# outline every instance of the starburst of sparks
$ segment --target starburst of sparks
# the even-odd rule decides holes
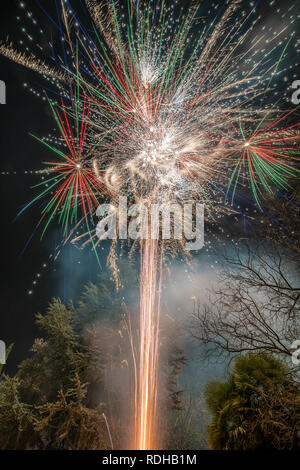
[[[246,28],[251,12],[234,22],[236,13],[240,11],[241,1],[229,2],[225,11],[214,24],[198,29],[198,16],[201,2],[191,1],[186,13],[177,2],[137,2],[130,0],[123,2],[122,7],[118,1],[100,2],[85,0],[94,23],[94,33],[90,33],[81,25],[68,1],[62,1],[62,24],[58,27],[63,43],[63,58],[54,57],[60,66],[57,70],[41,61],[14,51],[11,45],[2,45],[0,52],[58,82],[64,99],[59,105],[51,104],[62,137],[60,144],[66,147],[67,152],[46,143],[63,161],[49,164],[47,170],[52,176],[40,186],[47,185],[39,196],[52,196],[42,212],[47,227],[56,214],[65,232],[78,220],[78,213],[85,219],[94,213],[101,197],[115,197],[122,192],[136,201],[153,198],[164,200],[200,199],[213,207],[219,189],[233,200],[237,191],[247,184],[257,204],[261,204],[265,191],[271,192],[278,187],[286,189],[299,172],[297,167],[299,134],[298,124],[291,126],[284,125],[285,117],[261,103],[258,98],[266,94],[282,60],[289,42],[282,41],[276,62],[270,63],[274,53],[274,46],[258,60],[251,62],[253,50],[263,43],[264,37],[255,37],[247,50],[244,46],[252,32],[253,26]]]

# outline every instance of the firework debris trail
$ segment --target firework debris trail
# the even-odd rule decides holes
[[[159,244],[158,240],[146,239],[141,245],[141,265],[140,288],[140,341],[139,374],[138,393],[136,407],[136,449],[148,450],[155,449],[159,445],[157,423],[157,404],[158,382],[159,337],[160,296],[161,294],[162,266],[161,267],[162,253],[159,260]]]
[[[298,162],[299,124],[289,120],[297,110],[282,111],[278,103],[270,105],[269,93],[273,93],[273,81],[286,72],[285,56],[295,33],[287,29],[294,21],[290,11],[289,25],[283,25],[277,30],[258,30],[259,19],[255,14],[255,6],[244,10],[243,1],[229,1],[222,4],[208,2],[214,15],[211,22],[202,17],[206,2],[194,0],[185,8],[180,1],[157,0],[149,1],[140,0],[108,1],[84,0],[94,26],[87,30],[79,20],[69,1],[61,2],[61,14],[56,24],[62,51],[56,52],[55,41],[51,40],[51,66],[34,53],[27,55],[14,49],[11,43],[0,43],[0,54],[41,74],[56,91],[48,99],[60,136],[37,139],[55,154],[55,160],[47,163],[42,173],[43,179],[37,187],[42,190],[21,212],[43,199],[42,214],[38,224],[43,226],[42,236],[55,217],[63,227],[65,240],[81,240],[88,235],[85,245],[90,243],[97,256],[98,239],[93,228],[93,215],[102,201],[116,201],[121,194],[134,203],[150,203],[197,201],[205,202],[207,217],[213,217],[217,211],[230,211],[237,194],[249,191],[256,205],[261,208],[265,194],[276,194],[277,189],[286,190],[291,187],[291,181],[299,176]],[[141,260],[140,309],[140,349],[137,399],[135,405],[135,448],[148,449],[158,445],[156,421],[159,315],[162,249],[160,240],[140,241]],[[84,228],[81,235],[76,234],[80,226]]]

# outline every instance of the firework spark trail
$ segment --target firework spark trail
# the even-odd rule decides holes
[[[157,400],[159,341],[160,294],[161,288],[161,261],[159,261],[159,244],[158,240],[148,239],[141,243],[141,265],[140,288],[140,346],[138,396],[138,400],[136,404],[136,444],[135,448],[141,450],[149,450],[157,448],[158,440],[157,417]],[[162,260],[162,254],[160,256]]]

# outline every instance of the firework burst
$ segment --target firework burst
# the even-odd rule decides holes
[[[43,231],[44,234],[52,219],[58,214],[58,222],[63,225],[65,235],[67,235],[68,228],[73,226],[83,219],[87,222],[90,215],[96,210],[100,203],[102,195],[108,194],[105,184],[100,182],[103,175],[99,170],[96,173],[92,165],[93,155],[92,151],[85,143],[87,121],[90,112],[90,108],[83,104],[81,119],[77,119],[75,125],[72,127],[70,115],[67,114],[63,100],[61,100],[60,112],[51,105],[53,113],[61,134],[61,138],[67,151],[64,152],[59,149],[52,146],[44,140],[37,138],[40,142],[54,152],[58,158],[56,161],[44,163],[48,167],[40,173],[49,175],[40,183],[36,187],[43,187],[42,192],[30,203],[22,209],[21,213],[35,202],[46,197],[50,197],[42,211],[42,215],[39,225],[45,218],[46,222]]]
[[[246,13],[241,0],[226,2],[221,8],[214,4],[215,16],[212,22],[204,22],[201,13],[202,1],[192,0],[186,9],[177,1],[158,0],[84,1],[93,21],[93,29],[86,30],[77,17],[70,3],[65,0],[61,2],[61,17],[58,26],[62,47],[62,55],[53,54],[56,69],[34,58],[14,51],[12,46],[1,45],[0,52],[13,60],[37,71],[57,84],[62,99],[59,103],[49,100],[62,137],[57,147],[42,140],[58,157],[57,161],[46,164],[51,177],[43,182],[46,186],[33,202],[48,197],[42,216],[46,229],[57,214],[66,235],[71,226],[83,220],[87,223],[101,200],[125,195],[135,202],[147,202],[201,200],[212,214],[220,194],[233,203],[238,190],[247,186],[257,205],[261,206],[264,194],[278,188],[287,188],[298,174],[298,124],[284,124],[289,114],[270,109],[267,98],[274,77],[278,74],[289,44],[285,26],[270,38],[254,32],[258,19],[252,19],[254,8]],[[147,240],[141,248],[141,297],[139,385],[136,401],[136,447],[149,449],[157,432],[155,418],[157,390],[159,303],[157,296],[159,245]]]
[[[250,14],[243,13],[237,21],[237,12],[241,12],[241,1],[229,2],[225,11],[215,23],[198,30],[200,1],[190,2],[187,12],[176,2],[137,2],[129,0],[122,3],[115,1],[97,3],[93,0],[86,0],[86,4],[94,23],[94,34],[88,33],[81,25],[68,1],[61,2],[62,19],[59,31],[62,36],[63,59],[55,58],[60,67],[57,71],[42,62],[13,51],[12,45],[0,47],[2,53],[18,62],[58,81],[63,99],[59,105],[51,104],[67,153],[47,144],[64,161],[48,165],[53,178],[46,182],[55,191],[43,212],[47,226],[57,213],[65,233],[77,221],[79,212],[86,219],[88,214],[92,215],[102,196],[115,199],[118,194],[129,196],[135,201],[198,199],[213,208],[217,192],[230,193],[232,203],[241,179],[249,188],[256,202],[259,206],[265,191],[270,192],[275,187],[288,188],[290,180],[297,176],[298,142],[297,125],[286,127],[285,118],[262,103],[287,49],[289,42],[281,41],[278,60],[273,63],[274,46],[260,59],[255,59],[258,45],[263,43],[264,37],[252,37],[251,46],[245,49],[245,45],[251,36],[255,21],[248,27]],[[41,192],[40,197],[49,196],[50,189]],[[285,27],[276,38],[285,32]]]

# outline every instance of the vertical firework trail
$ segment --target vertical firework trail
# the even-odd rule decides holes
[[[136,437],[135,448],[141,450],[148,450],[155,449],[158,443],[157,415],[158,371],[159,341],[160,291],[161,293],[161,282],[162,274],[161,265],[162,253],[159,260],[159,240],[147,239],[141,243],[141,262],[140,285],[140,323],[139,366],[138,399],[136,405]]]

